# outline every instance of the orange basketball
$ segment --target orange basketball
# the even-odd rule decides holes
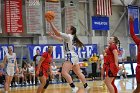
[[[45,13],[45,17],[47,21],[49,20],[50,21],[54,20],[55,17],[55,13],[52,11],[48,11]]]

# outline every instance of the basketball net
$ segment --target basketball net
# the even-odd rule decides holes
[[[29,0],[29,6],[39,6],[40,4],[40,0]]]

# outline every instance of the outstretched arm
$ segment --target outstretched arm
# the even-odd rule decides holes
[[[60,37],[61,36],[60,33],[53,23],[54,22],[49,22],[52,29],[55,34],[55,35]]]
[[[134,22],[133,18],[130,17],[129,20],[130,32],[130,34],[132,38],[136,44],[140,43],[140,38],[137,37],[134,32]]]
[[[63,38],[57,36],[53,33],[51,32],[47,33],[50,34],[48,35],[55,39],[61,42],[63,41]]]

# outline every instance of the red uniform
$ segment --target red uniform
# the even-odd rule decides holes
[[[104,71],[106,71],[107,65],[108,65],[106,61],[106,56],[104,56],[104,63],[103,67]]]
[[[52,57],[48,52],[44,52],[42,55],[42,57],[46,58],[45,59],[42,63],[40,67],[40,74],[39,72],[40,75],[38,76],[44,76],[48,77],[50,66],[51,61],[52,63]]]
[[[132,38],[136,44],[138,48],[137,62],[136,73],[136,79],[139,84],[140,82],[140,38],[137,37],[134,32],[134,25],[133,21],[130,21],[130,33]]]
[[[114,50],[116,49],[117,51],[117,47],[116,44],[110,44],[106,52],[107,54],[106,58],[106,62],[107,66],[105,72],[106,70],[106,75],[108,75],[110,77],[116,77],[119,70],[115,64],[115,60],[114,56],[113,51]]]

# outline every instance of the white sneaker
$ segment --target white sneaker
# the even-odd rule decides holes
[[[18,85],[16,81],[15,83],[16,87]]]
[[[85,89],[86,91],[90,90],[90,87],[88,85]]]
[[[32,83],[35,84],[35,82]]]
[[[74,87],[76,88],[72,88],[72,93],[76,93],[78,91],[78,87]]]
[[[8,93],[8,91],[3,92],[6,93]]]
[[[85,93],[89,93],[90,87],[88,85],[85,89]]]

